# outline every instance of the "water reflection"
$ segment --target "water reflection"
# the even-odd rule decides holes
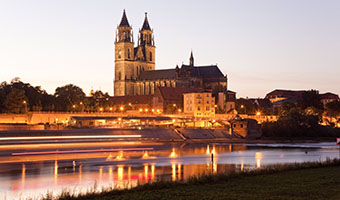
[[[0,165],[0,194],[7,193],[7,199],[15,199],[21,194],[29,194],[30,198],[34,194],[46,194],[47,190],[52,190],[56,194],[66,187],[72,188],[76,185],[85,191],[96,183],[99,188],[112,186],[122,188],[131,187],[151,181],[162,180],[171,180],[176,181],[186,180],[190,177],[209,173],[220,173],[260,168],[268,164],[290,162],[301,162],[313,160],[323,160],[327,157],[331,158],[339,156],[336,148],[319,149],[308,149],[308,155],[305,154],[306,149],[292,148],[286,149],[282,148],[264,147],[257,147],[244,145],[222,144],[205,144],[197,145],[165,145],[161,148],[145,151],[122,151],[116,152],[87,154],[87,159],[78,159],[79,154],[59,155],[53,156],[56,160],[50,161],[50,155],[37,155],[26,157],[25,158],[34,160],[39,156],[39,161],[46,157],[47,161],[31,162],[20,162],[23,158],[15,157],[10,158],[14,163],[4,164]],[[16,158],[19,164],[18,166],[14,161]],[[0,157],[4,161],[6,157]]]

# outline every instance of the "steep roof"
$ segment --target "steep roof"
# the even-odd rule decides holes
[[[205,66],[198,66],[182,65],[182,68],[186,70],[191,70],[191,76],[197,77],[210,78],[217,78],[224,77],[223,73],[220,70],[217,65]]]
[[[125,8],[123,11],[123,15],[121,21],[119,25],[121,27],[127,27],[125,26],[129,27],[130,26],[125,12]]]
[[[159,87],[160,94],[161,94],[164,100],[180,101],[181,100],[184,93],[201,92],[205,91],[204,89],[194,88],[181,88],[163,87]]]
[[[158,70],[142,71],[139,77],[140,80],[152,80],[169,79],[175,79],[176,75],[176,73],[175,69],[165,69],[163,70]]]
[[[147,13],[145,13],[145,19],[141,30],[151,30],[148,20],[147,15]]]

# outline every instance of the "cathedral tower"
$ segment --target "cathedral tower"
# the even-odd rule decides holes
[[[115,59],[114,92],[114,96],[120,96],[133,95],[133,91],[130,91],[128,85],[130,85],[134,77],[135,77],[134,72],[134,43],[133,38],[132,27],[130,26],[124,9],[122,18],[117,30],[115,41]]]
[[[150,26],[148,21],[147,14],[146,12],[145,14],[145,18],[143,23],[142,28],[139,32],[138,40],[138,44],[136,54],[136,59],[137,61],[141,61],[138,70],[138,74],[142,71],[151,70],[155,70],[155,49],[153,31]]]

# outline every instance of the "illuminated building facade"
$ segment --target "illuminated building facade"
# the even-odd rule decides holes
[[[192,93],[188,93],[184,94],[184,113],[187,114],[191,114],[195,117],[204,118],[208,118],[215,117],[215,98],[213,97],[211,92],[204,91],[206,92]]]

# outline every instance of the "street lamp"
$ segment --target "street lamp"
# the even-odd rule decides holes
[[[120,108],[120,111],[123,111],[124,109],[124,107],[122,105]]]
[[[27,101],[25,100],[24,99],[23,103],[25,106],[25,113],[29,112],[28,111],[27,106]]]
[[[256,114],[258,116],[262,115],[260,114],[262,113],[258,111]]]

